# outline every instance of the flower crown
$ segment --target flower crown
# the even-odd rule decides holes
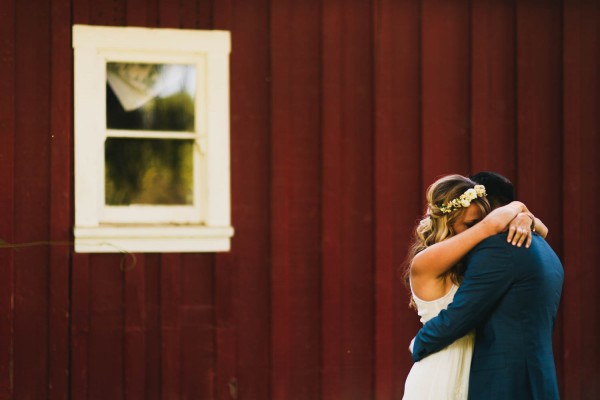
[[[462,207],[469,207],[472,200],[476,199],[478,197],[483,197],[487,196],[487,194],[484,185],[475,185],[474,187],[467,190],[458,198],[453,199],[439,207],[443,214],[450,213],[455,210]]]

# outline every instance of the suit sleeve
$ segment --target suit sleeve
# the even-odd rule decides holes
[[[507,291],[512,283],[514,272],[514,264],[512,259],[511,250],[504,234],[490,237],[477,246],[469,255],[466,272],[460,287],[454,297],[453,301],[446,310],[442,310],[439,315],[427,322],[415,336],[412,358],[416,362],[431,354],[444,348],[473,329],[483,321],[492,309]]]

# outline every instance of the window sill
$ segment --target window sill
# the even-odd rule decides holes
[[[202,225],[103,225],[96,227],[74,227],[75,253],[101,253],[144,252],[160,253],[165,252],[221,252],[230,250],[230,240],[233,235],[233,228],[229,226],[223,227],[209,227]]]

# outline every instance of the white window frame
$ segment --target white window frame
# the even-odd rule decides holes
[[[230,33],[225,31],[209,31],[73,25],[74,62],[75,166],[75,220],[74,235],[76,252],[198,252],[229,251],[233,230],[230,219],[229,76]],[[153,131],[119,131],[106,129],[106,62],[122,62],[196,64],[197,78],[195,120],[195,132],[168,133],[168,138],[194,140],[194,204],[187,206],[134,205],[128,206],[106,206],[104,194],[104,144],[107,137],[165,138],[164,133]]]

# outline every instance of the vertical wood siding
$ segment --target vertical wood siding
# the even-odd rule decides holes
[[[600,191],[600,158],[597,153],[600,148],[600,119],[598,115],[598,105],[600,101],[600,9],[595,3],[584,1],[566,1],[564,5],[563,23],[564,39],[562,59],[563,64],[562,101],[563,106],[561,115],[563,119],[562,146],[563,165],[562,176],[563,211],[562,216],[564,234],[562,238],[563,260],[566,271],[561,329],[563,340],[563,358],[558,360],[561,367],[564,398],[590,399],[600,395],[600,366],[598,360],[600,356],[600,347],[594,344],[586,345],[597,332],[600,325],[600,303],[596,301],[597,291],[594,283],[600,281],[600,271],[595,267],[600,256],[598,241],[600,234],[600,210],[595,203]]]
[[[283,1],[271,4],[270,19],[271,66],[269,79],[271,83],[271,143],[270,154],[272,167],[270,172],[271,234],[271,397],[285,399],[320,398],[321,304],[321,181],[321,118],[320,101],[321,71],[320,22],[321,14],[319,1],[311,0],[306,2]]]
[[[15,149],[15,95],[16,84],[14,78],[16,67],[16,41],[15,37],[16,15],[15,1],[2,1],[0,11],[0,76],[8,79],[0,79],[0,135],[0,209],[0,238],[7,242],[13,242],[15,237],[14,232],[15,215],[14,217],[15,195],[14,191],[15,177],[14,153]],[[13,303],[14,293],[14,253],[9,250],[0,250],[0,392],[10,395],[14,393],[13,365],[14,311]]]
[[[277,400],[400,399],[411,362],[406,346],[420,326],[400,277],[413,227],[423,208],[424,189],[440,174],[497,170],[516,182],[519,196],[550,227],[549,241],[565,263],[565,289],[555,334],[554,349],[562,396],[566,400],[600,398],[600,312],[598,304],[600,213],[595,201],[600,195],[600,119],[600,4],[586,0],[521,1],[365,0],[125,0],[0,0],[0,239],[7,243],[53,242],[47,245],[0,249],[0,399],[164,399]],[[71,25],[84,24],[230,30],[232,34],[231,89],[232,220],[236,230],[231,252],[219,254],[74,254],[71,247],[73,218],[73,118]]]
[[[14,242],[31,242],[47,239],[50,233],[50,138],[50,11],[49,2],[40,2],[35,8],[23,2],[15,2],[15,70],[28,70],[27,74],[14,74],[15,95],[14,130],[14,179],[12,190],[14,195],[13,224]],[[39,382],[49,382],[49,360],[50,312],[48,295],[50,278],[50,252],[48,247],[39,246],[14,252],[14,287],[12,292],[13,318],[13,330],[12,350],[16,358],[12,368],[15,398],[47,398],[49,385],[40,385]]]
[[[414,222],[423,209],[422,199],[421,110],[420,92],[421,88],[420,50],[420,2],[387,0],[375,5],[374,16],[374,83],[375,87],[374,100],[374,148],[375,200],[374,223],[375,256],[374,260],[375,278],[375,320],[374,399],[398,399],[403,391],[404,381],[412,363],[406,345],[411,340],[419,326],[414,311],[407,306],[409,297],[405,287],[401,282],[401,271]]]

